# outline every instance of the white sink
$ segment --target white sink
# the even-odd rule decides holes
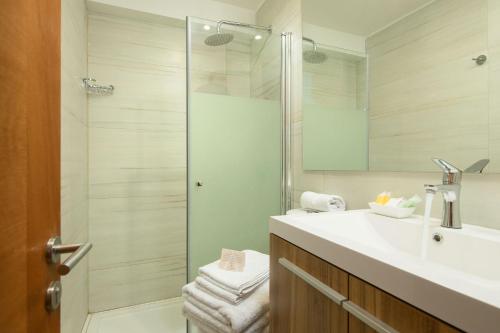
[[[406,219],[395,219],[374,214],[364,210],[336,213],[324,213],[294,216],[271,217],[269,231],[283,238],[408,302],[458,327],[471,332],[483,332],[500,326],[500,231],[464,224],[462,229],[454,229],[440,228],[438,220],[432,218],[426,235],[422,235],[424,230],[422,217],[416,216]],[[442,236],[441,242],[436,242],[432,237],[436,232]],[[422,236],[426,237],[426,251],[422,251]]]
[[[396,251],[416,257],[417,260],[421,259],[422,244],[423,220],[420,216],[404,219],[395,219],[374,214],[364,211],[352,211],[344,213],[310,215],[296,219],[300,223],[306,223],[310,228],[326,235],[341,238],[346,242],[355,242],[364,247],[369,247],[383,252],[392,254]],[[427,254],[424,260],[436,263],[470,274],[500,283],[500,262],[491,263],[492,255],[497,254],[495,259],[500,260],[500,231],[465,224],[462,229],[455,229],[441,228],[438,220],[432,218],[427,236]],[[443,236],[442,241],[438,242],[432,240],[433,233],[438,233]]]

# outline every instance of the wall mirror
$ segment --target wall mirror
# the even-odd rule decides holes
[[[303,0],[303,139],[303,165],[305,170],[374,171],[438,171],[430,158],[440,157],[464,169],[478,160],[488,158],[490,162],[486,172],[500,173],[500,25],[500,0],[409,0],[396,2],[389,0],[355,1],[325,0]]]

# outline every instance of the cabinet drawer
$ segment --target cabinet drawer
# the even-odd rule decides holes
[[[400,332],[409,333],[455,333],[461,331],[418,309],[379,289],[363,281],[356,277],[349,275],[349,300],[362,308],[393,328]],[[357,333],[361,332],[366,333],[376,332],[353,316],[349,314],[349,332]]]
[[[337,304],[297,275],[278,262],[282,257],[292,264],[339,293],[347,297],[348,293],[348,274],[327,262],[284,240],[275,235],[271,235],[270,245],[271,261],[270,267],[271,332],[275,333],[304,332],[345,333],[348,329],[348,313]]]

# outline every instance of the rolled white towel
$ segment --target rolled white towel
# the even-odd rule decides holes
[[[312,212],[310,212],[304,209],[293,209],[286,211],[286,215],[307,215]]]
[[[199,268],[199,275],[213,284],[225,290],[238,296],[246,295],[254,290],[269,278],[269,256],[252,250],[244,250],[246,258],[244,270],[240,272],[223,270],[218,267],[219,260]]]
[[[303,209],[307,209],[326,212],[337,211],[342,211],[346,209],[346,205],[345,201],[342,197],[335,195],[322,194],[313,192],[306,191],[302,193],[300,200],[301,206]]]
[[[197,305],[199,309],[209,314],[220,323],[231,328],[232,332],[243,332],[253,323],[263,315],[269,311],[269,283],[268,281],[261,286],[251,295],[244,300],[239,305],[230,304],[211,295],[198,288],[194,282],[183,287],[182,291],[187,301],[194,305]]]

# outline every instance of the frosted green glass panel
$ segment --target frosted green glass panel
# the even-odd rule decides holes
[[[367,147],[368,143],[367,138],[367,111],[351,109],[347,110],[338,109],[333,107],[314,105],[304,105],[303,116],[303,165],[305,170],[367,170]]]
[[[190,112],[190,214],[190,280],[196,276],[198,267],[217,259],[222,247],[239,250],[252,249],[268,253],[268,217],[280,213],[280,109],[278,101],[274,101],[200,93],[192,93]],[[202,183],[201,187],[195,185],[198,181]]]

